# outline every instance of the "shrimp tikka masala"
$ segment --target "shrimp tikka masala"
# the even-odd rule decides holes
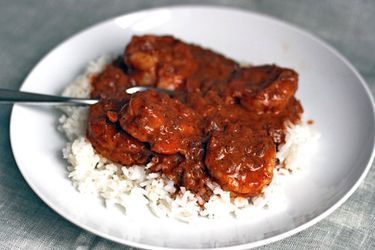
[[[236,62],[217,53],[199,46],[185,43],[171,36],[144,35],[132,37],[123,54],[104,69],[104,71],[92,79],[92,97],[100,98],[100,102],[90,107],[87,136],[97,152],[111,161],[127,166],[148,164],[152,172],[160,172],[175,183],[177,190],[182,186],[194,193],[203,201],[207,201],[212,193],[208,183],[214,181],[234,196],[252,197],[260,194],[263,188],[271,182],[274,168],[277,163],[276,154],[278,145],[284,143],[287,123],[299,123],[303,108],[294,95],[298,84],[298,74],[293,70],[272,65],[252,66],[241,66]],[[176,93],[172,95],[149,90],[129,95],[124,90],[136,85],[151,86],[172,90]]]

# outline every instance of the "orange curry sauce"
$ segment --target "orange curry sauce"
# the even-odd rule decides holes
[[[299,123],[303,110],[301,104],[294,96],[298,83],[298,75],[294,70],[271,65],[242,67],[236,62],[210,50],[194,45],[185,43],[170,36],[134,36],[127,46],[123,55],[105,68],[103,72],[93,79],[91,96],[100,98],[101,102],[90,107],[87,136],[97,152],[112,161],[127,166],[151,163],[151,171],[160,172],[173,181],[177,189],[183,186],[204,200],[208,200],[213,191],[206,185],[210,181],[215,181],[225,190],[229,191],[234,195],[249,197],[258,195],[272,180],[273,170],[277,162],[276,156],[277,146],[285,141],[286,122]],[[176,91],[173,96],[150,90],[129,95],[125,93],[125,89],[136,85],[153,86]]]

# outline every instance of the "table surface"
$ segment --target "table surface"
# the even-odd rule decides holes
[[[294,24],[320,37],[341,52],[360,72],[367,82],[373,94],[375,92],[375,0],[332,0],[310,1],[288,0],[284,1],[274,0],[235,0],[206,1],[138,0],[118,1],[84,0],[78,1],[70,0],[60,1],[56,0],[14,1],[0,0],[0,88],[17,89],[34,65],[50,50],[66,38],[91,25],[114,16],[142,9],[181,3],[231,6],[267,14]],[[85,231],[67,221],[52,210],[38,198],[26,183],[18,170],[12,154],[9,138],[9,119],[11,110],[11,106],[1,106],[0,115],[0,249],[130,249],[128,247],[109,241]],[[375,249],[375,169],[373,166],[368,175],[357,191],[339,208],[325,219],[311,227],[293,236],[260,248],[267,249]]]

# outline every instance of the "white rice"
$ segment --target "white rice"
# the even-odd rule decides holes
[[[232,216],[253,216],[261,211],[268,211],[285,207],[285,195],[283,186],[295,171],[301,169],[315,147],[318,136],[307,124],[290,125],[286,137],[286,143],[280,146],[277,157],[283,164],[275,168],[273,180],[269,186],[265,188],[262,194],[257,197],[249,199],[239,197],[232,199],[230,193],[222,190],[218,184],[210,183],[213,194],[208,202],[201,208],[197,203],[197,198],[194,194],[182,187],[177,196],[172,199],[172,195],[176,191],[172,182],[158,173],[149,172],[146,166],[136,166],[127,167],[113,163],[96,153],[91,144],[85,136],[88,111],[88,107],[75,107],[71,106],[61,108],[64,114],[60,117],[58,129],[66,135],[68,141],[63,151],[63,157],[68,161],[69,178],[80,193],[99,197],[104,200],[106,206],[116,205],[124,208],[126,214],[136,213],[138,206],[147,206],[157,217],[170,217],[189,222],[198,217],[206,217],[211,219]],[[75,97],[89,97],[91,89],[90,82],[91,77],[101,72],[110,61],[109,57],[102,57],[90,63],[83,75],[79,77],[65,89],[63,95]]]

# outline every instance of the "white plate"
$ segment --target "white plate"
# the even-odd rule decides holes
[[[44,93],[59,94],[66,85],[82,72],[88,62],[104,54],[120,54],[132,35],[141,33],[172,34],[188,42],[193,42],[220,52],[241,62],[248,62],[256,64],[273,63],[296,69],[300,76],[298,95],[305,109],[306,116],[316,121],[316,127],[322,135],[318,152],[311,162],[306,164],[307,174],[295,178],[287,184],[287,209],[256,220],[234,219],[198,222],[194,226],[173,220],[158,219],[146,212],[136,217],[126,216],[119,211],[106,209],[99,201],[86,199],[73,188],[67,177],[66,163],[62,159],[61,150],[66,140],[56,131],[58,112],[51,108],[31,107],[16,105],[12,112],[10,130],[11,144],[17,164],[27,182],[43,201],[65,218],[83,228],[103,237],[132,246],[144,248],[248,248],[265,244],[287,237],[312,225],[326,216],[339,206],[354,192],[369,170],[374,154],[374,109],[372,97],[362,77],[340,54],[316,38],[290,25],[266,16],[237,10],[214,7],[193,7],[185,6],[149,10],[121,16],[96,25],[72,37],[54,49],[38,63],[22,85],[22,90]]]

